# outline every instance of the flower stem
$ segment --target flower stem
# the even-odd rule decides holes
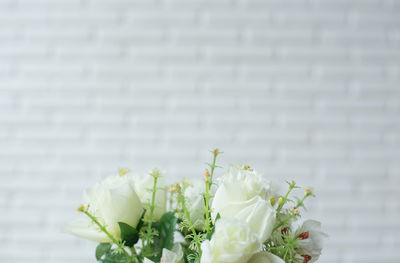
[[[216,167],[216,160],[219,153],[220,153],[218,149],[215,149],[213,152],[213,161],[211,165],[209,165],[211,170],[211,171],[208,178],[205,178],[206,188],[205,198],[206,218],[206,229],[207,233],[210,233],[211,231],[211,212],[209,202],[210,204],[210,198],[211,196],[209,192],[210,192],[210,189],[213,183],[213,177],[214,171]]]
[[[290,219],[296,216],[295,214],[291,214],[288,216],[274,228],[272,232],[273,232],[278,229],[282,226],[286,224]],[[305,202],[306,198],[310,196],[310,194],[305,194],[302,199],[297,202],[296,207],[298,209],[303,206],[304,206],[304,200]],[[289,194],[291,190],[290,187],[288,192]],[[288,194],[287,196],[284,198],[287,198]]]
[[[132,259],[136,262],[140,262],[139,258],[138,260],[137,252],[134,246],[130,248],[132,256]]]
[[[282,201],[279,205],[277,209],[277,214],[278,216],[280,212],[283,207],[287,201],[288,199],[288,197],[291,192],[295,187],[295,186],[292,182],[290,185],[289,183],[289,187],[288,191],[284,197]]]
[[[180,199],[182,206],[182,208],[186,217],[186,219],[188,222],[190,231],[191,231],[195,240],[197,249],[199,253],[199,257],[201,258],[202,251],[201,250],[200,241],[199,237],[196,232],[193,224],[192,223],[189,210],[187,208],[185,203],[185,199],[181,192],[179,191]]]
[[[154,178],[152,193],[152,198],[151,202],[150,211],[148,219],[147,233],[146,238],[146,242],[148,246],[150,243],[152,228],[152,224],[155,206],[155,202],[157,187],[157,183],[159,175],[159,173],[157,169],[153,170],[152,175]]]
[[[210,189],[212,185],[213,182],[212,181],[214,173],[215,167],[216,167],[215,163],[217,159],[217,157],[219,153],[218,149],[215,149],[213,152],[213,161],[211,165],[210,164],[211,172],[208,178],[206,178],[206,192],[205,196],[206,214],[206,227],[207,233],[210,233],[211,231],[211,218],[210,199],[211,195],[210,194]]]
[[[212,165],[210,165],[211,170],[210,175],[210,184],[211,186],[212,182],[214,171],[216,167],[216,159],[219,153],[220,153],[218,149],[215,149],[213,152],[213,161]]]
[[[122,252],[129,258],[131,258],[131,257],[127,251],[125,250],[124,246],[113,237],[107,230],[92,214],[87,211],[84,211],[85,214],[99,227],[101,231],[105,233],[110,240],[119,247]]]
[[[210,218],[210,212],[209,201],[210,197],[209,190],[209,184],[210,183],[206,182],[206,191],[205,198],[206,216],[206,229],[207,233],[210,233],[211,231],[210,223],[211,225]]]
[[[280,222],[273,230],[272,233],[276,230],[280,228],[280,227],[284,225],[292,218],[293,218],[293,215],[288,215],[290,216],[287,216],[285,220]]]

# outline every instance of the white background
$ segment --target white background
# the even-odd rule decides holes
[[[290,0],[0,0],[0,262],[47,263],[94,262],[94,243],[61,233],[60,226],[75,217],[82,190],[121,167],[129,167],[134,171],[147,171],[156,166],[163,170],[171,183],[183,177],[200,177],[211,156],[206,150],[218,147],[225,152],[218,163],[226,167],[230,164],[249,164],[273,180],[294,179],[301,185],[314,187],[318,197],[309,203],[310,215],[322,221],[325,230],[330,236],[320,262],[345,263],[400,262],[400,203],[400,1],[370,0],[344,1]]]

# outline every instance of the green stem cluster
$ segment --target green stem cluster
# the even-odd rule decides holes
[[[152,225],[154,213],[155,205],[155,201],[157,188],[157,184],[159,175],[159,171],[155,169],[154,171],[153,169],[152,175],[154,179],[153,183],[152,196],[149,214],[148,217],[148,222],[146,236],[146,244],[149,245],[151,241]]]
[[[200,258],[202,253],[201,249],[200,240],[200,239],[191,220],[190,213],[186,206],[185,199],[181,191],[182,190],[179,190],[178,195],[179,195],[179,199],[181,203],[183,211],[189,226],[189,230],[192,232],[196,245],[199,256]]]
[[[286,263],[287,257],[292,258],[293,258],[296,253],[296,248],[298,247],[298,243],[297,238],[293,237],[287,237],[285,247],[283,247],[281,252],[281,256],[285,261]]]
[[[285,262],[295,263],[293,262],[304,262],[302,261],[297,261],[295,257],[296,254],[298,253],[299,241],[297,236],[290,234],[284,236],[284,243],[277,244],[273,245],[269,245],[267,246],[269,251],[283,259],[284,259]]]
[[[293,182],[289,183],[289,188],[286,194],[282,199],[282,201],[280,201],[277,209],[277,213],[279,216],[279,214],[281,210],[288,200],[289,195],[294,188],[296,187],[295,182],[291,181]]]
[[[112,243],[116,244],[120,250],[121,251],[129,258],[132,258],[133,261],[137,263],[137,259],[133,253],[132,252],[132,257],[129,254],[125,249],[122,243],[118,241],[117,240],[117,239],[113,237],[113,235],[107,231],[106,227],[101,224],[91,213],[87,211],[83,211],[83,213],[85,213],[100,229],[100,230],[106,234],[108,238],[112,241]]]
[[[205,181],[205,187],[206,185],[205,194],[205,198],[204,196],[205,201],[206,215],[205,213],[206,219],[206,230],[208,234],[211,232],[211,214],[210,203],[210,199],[212,196],[210,194],[210,190],[212,186],[213,182],[213,177],[215,168],[217,167],[216,164],[216,160],[219,153],[220,153],[218,149],[216,149],[213,151],[213,160],[212,164],[209,164],[211,173],[208,173],[208,170],[206,170]]]
[[[273,232],[278,229],[282,226],[289,222],[289,220],[297,216],[295,213],[292,213],[289,215],[275,227],[274,228],[272,232]],[[312,195],[311,193],[308,193],[304,194],[303,198],[298,201],[295,207],[295,209],[299,209],[299,208],[304,206],[304,202],[306,199],[308,197]],[[290,185],[288,193],[285,197],[286,201],[288,196],[288,195],[292,190],[294,188],[294,184],[293,187],[291,186]],[[282,202],[282,203],[278,208],[278,209],[283,207],[284,202]],[[277,213],[278,214],[280,210],[278,210]]]

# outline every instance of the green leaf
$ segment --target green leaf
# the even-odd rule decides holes
[[[97,260],[99,260],[103,257],[102,256],[107,254],[110,250],[112,246],[112,244],[108,243],[101,243],[97,246],[95,254]]]
[[[174,212],[168,212],[163,215],[158,223],[156,223],[156,229],[157,229],[159,233],[158,237],[163,241],[162,244],[162,248],[165,248],[171,250],[174,244],[174,233],[176,229],[177,219],[174,214]]]
[[[136,229],[140,232],[141,227],[144,225],[144,217],[146,213],[147,210],[145,209],[143,209],[143,212],[138,224],[136,227]]]
[[[211,238],[215,231],[215,224],[211,227],[210,233],[208,233],[206,238],[209,240],[211,240]],[[220,214],[218,213],[215,220],[215,223],[221,218]]]
[[[135,228],[127,224],[122,222],[118,222],[121,232],[121,238],[125,243],[125,245],[131,247],[138,242],[139,238],[139,231]]]
[[[116,253],[114,252],[116,251],[112,252],[111,251],[107,253],[105,258],[100,262],[105,263],[130,263],[131,261],[125,254],[121,253]]]
[[[152,250],[155,254],[152,260],[156,262],[160,260],[163,248],[171,250],[173,246],[174,242],[174,233],[176,229],[177,219],[174,214],[174,212],[167,212],[161,217],[160,221],[153,224],[154,228],[158,231],[158,236],[154,237]]]

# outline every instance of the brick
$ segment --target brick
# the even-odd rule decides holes
[[[75,217],[76,205],[80,203],[82,190],[122,167],[145,172],[157,167],[164,171],[167,183],[173,183],[184,177],[199,177],[210,157],[207,150],[218,147],[224,151],[218,162],[225,168],[215,171],[219,177],[229,165],[249,164],[276,182],[282,193],[288,189],[283,180],[295,180],[299,185],[313,187],[318,197],[307,202],[308,212],[303,216],[322,220],[324,231],[330,235],[320,262],[399,262],[400,258],[394,251],[400,244],[398,219],[399,215],[400,151],[399,48],[400,40],[399,2],[391,0],[253,0],[204,0],[36,0],[0,0],[0,209],[7,212],[0,215],[1,262],[90,262],[97,244],[62,233],[61,225]]]

